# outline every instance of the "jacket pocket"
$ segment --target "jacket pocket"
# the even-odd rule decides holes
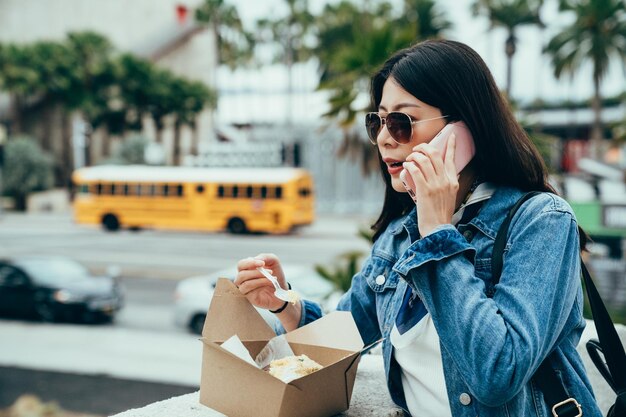
[[[399,278],[398,274],[394,272],[392,268],[394,263],[387,259],[374,255],[373,254],[370,265],[364,273],[368,285],[375,293],[380,294],[388,290],[393,290],[397,287]]]

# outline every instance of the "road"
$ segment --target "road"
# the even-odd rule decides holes
[[[276,253],[284,262],[308,265],[331,262],[335,256],[343,252],[358,249],[368,250],[369,244],[356,235],[360,226],[366,228],[371,219],[354,218],[345,216],[321,217],[312,225],[288,235],[249,235],[237,236],[224,233],[201,233],[149,230],[108,233],[97,227],[81,226],[73,224],[70,214],[26,214],[4,213],[0,219],[0,253],[4,256],[20,254],[53,254],[70,256],[97,271],[105,271],[108,266],[115,265],[121,268],[122,277],[131,277],[180,279],[190,275],[204,273],[234,265],[238,259],[264,252]]]

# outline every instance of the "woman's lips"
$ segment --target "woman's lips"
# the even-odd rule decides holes
[[[390,175],[399,175],[400,172],[404,169],[402,165],[396,166],[394,166],[388,165],[388,171]]]
[[[405,161],[400,161],[388,159],[385,161],[387,165],[388,171],[390,175],[396,175],[398,174],[404,169],[402,163]]]

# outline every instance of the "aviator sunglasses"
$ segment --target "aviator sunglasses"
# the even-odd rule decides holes
[[[420,120],[412,120],[408,114],[400,112],[390,112],[383,118],[378,112],[371,112],[366,114],[365,119],[366,128],[370,142],[374,145],[377,145],[377,137],[385,124],[388,131],[394,141],[399,144],[406,144],[410,142],[413,131],[413,125],[425,122],[449,117],[447,115]]]

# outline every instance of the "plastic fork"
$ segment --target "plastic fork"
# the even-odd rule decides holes
[[[272,275],[268,270],[262,267],[258,267],[257,270],[263,274],[275,287],[275,291],[274,293],[276,297],[284,301],[290,301],[291,299],[288,291],[283,289],[279,284],[277,278]]]

